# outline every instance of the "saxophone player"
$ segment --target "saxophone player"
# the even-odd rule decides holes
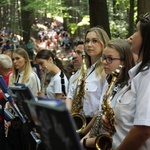
[[[72,60],[74,71],[75,69],[75,73],[72,75],[71,76],[69,79],[68,88],[68,92],[66,102],[66,108],[67,106],[68,110],[71,110],[72,100],[71,101],[72,95],[69,94],[73,94],[69,91],[71,91],[73,86],[74,86],[74,81],[77,77],[80,71],[81,66],[82,62],[82,50],[84,50],[84,44],[81,40],[81,42],[78,42],[73,55],[73,60]]]
[[[111,102],[112,108],[116,101],[114,101],[115,96],[117,96],[117,94],[115,93],[128,84],[129,77],[128,72],[128,70],[132,68],[134,65],[134,61],[132,52],[131,52],[129,44],[125,41],[120,39],[115,39],[117,40],[112,41],[111,40],[105,48],[102,55],[101,60],[102,60],[105,72],[107,75],[107,82],[110,83],[112,76],[112,72],[114,72],[119,65],[122,65],[123,67],[122,71],[116,82],[114,87],[112,88],[110,93],[111,97]],[[96,127],[102,127],[102,126],[98,124],[101,124],[101,116],[100,118],[96,117],[99,119],[95,121],[95,122],[89,133],[83,138],[82,137],[81,143],[86,149],[91,148],[95,149],[95,140],[102,130]],[[101,107],[102,101],[104,99],[101,99],[99,111],[101,111]],[[103,96],[106,91],[106,88],[103,92]],[[106,123],[109,124],[109,122]]]
[[[87,30],[87,32],[85,34],[85,44],[84,42],[85,50],[85,56],[87,69],[85,79],[85,83],[84,88],[82,87],[84,90],[84,95],[81,95],[82,99],[79,100],[82,101],[83,108],[82,106],[83,113],[86,119],[87,124],[91,121],[92,117],[97,113],[99,108],[98,109],[99,102],[101,95],[102,89],[106,86],[105,81],[105,75],[104,71],[102,67],[102,63],[100,62],[100,58],[103,50],[109,41],[109,38],[106,32],[102,29],[98,27],[94,27]],[[75,80],[73,84],[74,84],[69,92],[70,93],[68,98],[70,99],[70,103],[72,103],[78,83],[78,80]],[[80,134],[84,135],[84,131]],[[71,94],[72,96],[72,97],[70,96]]]

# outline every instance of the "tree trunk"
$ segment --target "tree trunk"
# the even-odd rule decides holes
[[[138,11],[138,16],[142,15],[140,14],[145,14],[145,13],[150,11],[150,0],[139,0],[137,1]]]
[[[134,31],[134,0],[130,0],[130,9],[128,14],[129,18],[129,30],[128,37],[132,35]]]
[[[33,23],[34,19],[34,15],[33,15],[32,11],[28,10],[29,11],[21,9],[21,17],[22,21],[21,19],[22,24],[23,36],[23,41],[25,41],[27,43],[30,37],[31,27]],[[21,0],[21,8],[22,8],[25,6],[29,4],[25,1],[27,0]]]
[[[89,0],[89,6],[90,22],[90,27],[99,26],[103,27],[103,28],[107,33],[110,38],[110,34],[109,21],[108,16],[107,1],[105,0]]]

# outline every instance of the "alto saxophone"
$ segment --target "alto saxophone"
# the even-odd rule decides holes
[[[85,88],[85,83],[86,73],[87,69],[85,61],[85,53],[83,49],[82,54],[82,59],[81,74],[80,79],[79,79],[77,87],[76,92],[73,99],[71,111],[71,114],[74,120],[77,127],[76,133],[77,132],[78,133],[81,133],[86,126],[86,120],[83,114],[83,105],[82,98],[84,97],[85,93],[84,86]]]
[[[119,76],[122,69],[122,68],[121,64],[115,71],[114,73],[113,71],[113,76],[108,88],[106,91],[106,92],[103,98],[103,102],[101,106],[102,106],[102,114],[105,115],[108,120],[109,123],[113,130],[114,128],[114,112],[110,104],[110,93],[112,88],[116,82],[118,77]],[[112,147],[112,140],[111,136],[115,133],[115,130],[110,131],[108,134],[103,133],[98,135],[95,141],[96,147],[97,150],[110,150]],[[101,113],[101,111],[98,116],[99,117],[99,121],[98,123],[100,128],[101,126],[100,119]],[[96,121],[97,123],[97,120]]]

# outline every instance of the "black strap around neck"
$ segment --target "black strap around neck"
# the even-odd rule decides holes
[[[64,74],[61,70],[60,78],[61,76],[61,81],[62,91],[65,96],[67,95],[65,89],[65,85]]]
[[[90,76],[95,69],[96,68],[96,64],[93,69],[91,71],[86,77],[87,78]]]
[[[16,82],[18,83],[19,81],[20,76],[19,74]]]

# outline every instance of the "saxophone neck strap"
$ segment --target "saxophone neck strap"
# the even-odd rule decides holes
[[[86,77],[87,78],[94,72],[96,68],[96,63],[95,66],[93,68]]]
[[[61,79],[62,92],[64,95],[64,96],[68,95],[66,93],[65,86],[64,73],[61,71],[60,75]]]
[[[122,85],[118,83],[116,84],[115,85],[111,95],[111,101],[113,98],[114,97],[121,86]]]

